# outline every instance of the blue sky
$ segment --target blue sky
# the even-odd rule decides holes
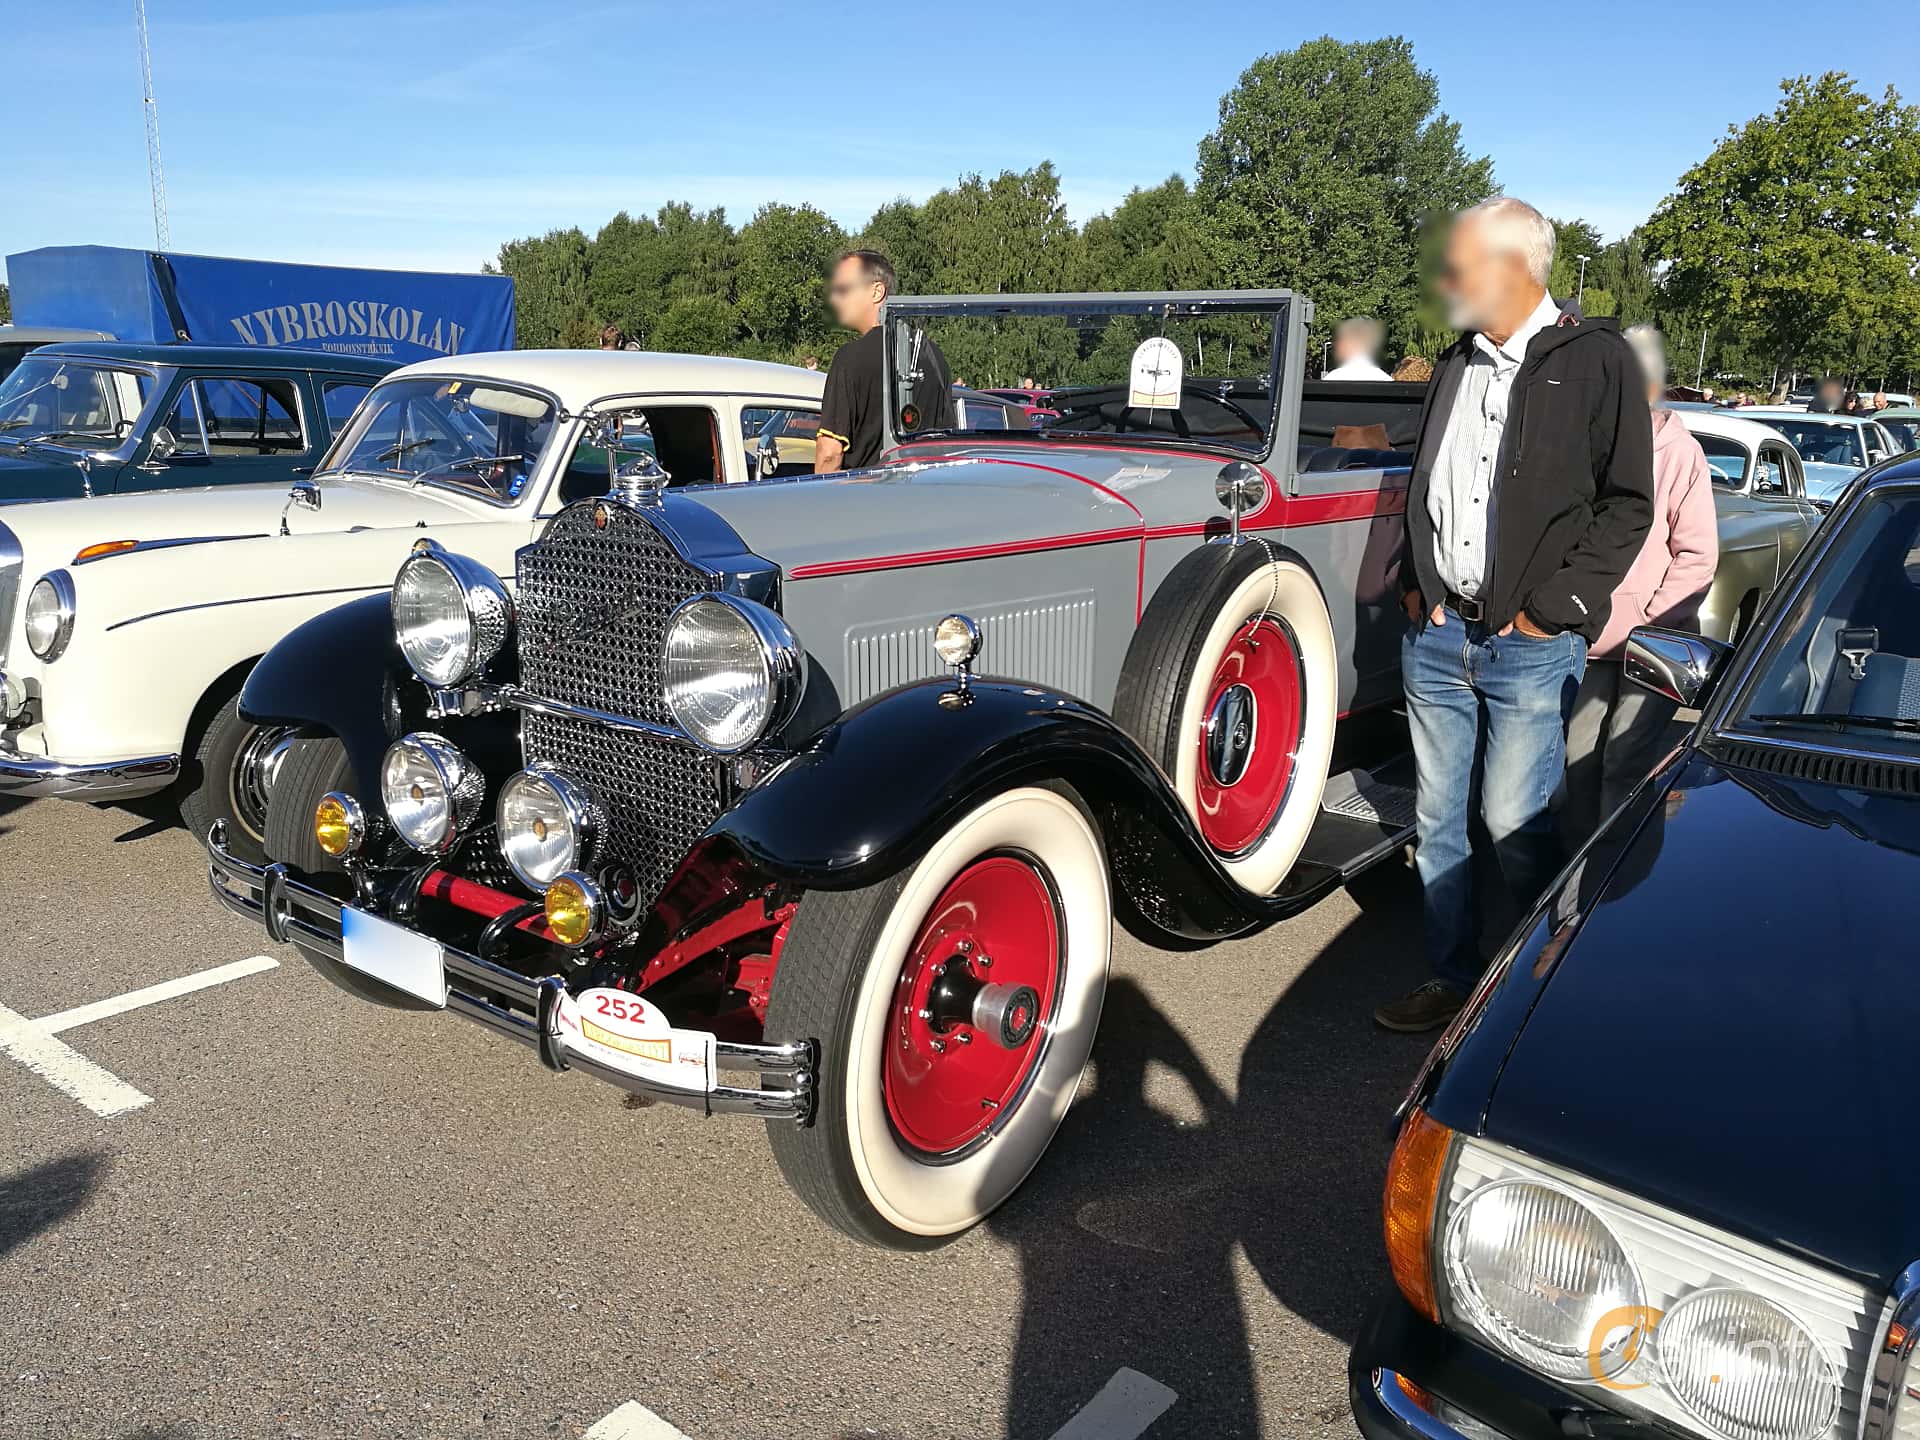
[[[1790,72],[1846,69],[1877,93],[1908,53],[1854,13],[1823,27],[1804,3],[1700,7],[1629,0],[1577,10],[1533,4],[1319,6],[1113,0],[1103,5],[888,4],[683,0],[678,4],[503,0],[148,0],[174,249],[334,263],[471,270],[508,238],[573,223],[591,232],[618,210],[649,211],[671,198],[724,207],[738,224],[766,201],[812,202],[852,227],[897,194],[921,198],[960,175],[1055,162],[1076,221],[1110,207],[1132,187],[1192,169],[1196,141],[1215,121],[1218,99],[1254,57],[1330,30],[1342,40],[1406,34],[1472,152],[1492,155],[1500,185],[1562,218],[1581,215],[1616,235],[1644,216],[1729,125],[1773,107],[1778,79]],[[0,254],[55,243],[152,244],[131,0],[10,0],[0,8],[0,113],[6,161],[0,172]]]

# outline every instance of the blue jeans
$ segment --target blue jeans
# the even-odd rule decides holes
[[[1566,726],[1586,665],[1586,641],[1570,632],[1539,640],[1515,630],[1502,637],[1447,610],[1445,625],[1422,622],[1409,630],[1402,647],[1403,682],[1414,750],[1417,780],[1418,869],[1422,879],[1426,949],[1434,974],[1464,991],[1473,987],[1485,965],[1478,948],[1468,823],[1478,760],[1479,808],[1507,886],[1520,907],[1532,906],[1557,872],[1562,856],[1549,806],[1565,768]]]

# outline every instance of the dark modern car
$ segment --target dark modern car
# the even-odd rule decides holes
[[[314,465],[374,382],[396,367],[394,361],[313,351],[72,340],[31,351],[0,384],[0,503],[241,483],[288,482]]]
[[[1383,1220],[1397,1294],[1375,1312],[1351,1354],[1350,1395],[1363,1434],[1428,1440],[1679,1435],[1728,1440],[1884,1440],[1920,1434],[1920,1376],[1907,1368],[1920,1326],[1920,1163],[1905,1142],[1920,1018],[1909,901],[1920,886],[1920,458],[1883,465],[1850,488],[1737,648],[1667,630],[1635,630],[1625,660],[1630,678],[1701,712],[1696,726],[1573,862],[1498,958],[1410,1091],[1388,1176]]]

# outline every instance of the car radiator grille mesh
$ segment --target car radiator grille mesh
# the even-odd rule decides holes
[[[521,553],[518,564],[521,685],[539,697],[663,725],[672,724],[664,699],[662,659],[666,623],[680,603],[708,588],[708,576],[685,561],[644,517],[621,504],[576,504],[556,518],[541,541]],[[644,903],[653,900],[689,846],[724,808],[727,784],[722,762],[694,745],[623,733],[592,722],[528,712],[522,720],[524,758],[551,763],[588,788],[605,810],[607,826],[598,854],[633,866]]]

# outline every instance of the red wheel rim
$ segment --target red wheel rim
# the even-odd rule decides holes
[[[1269,831],[1288,793],[1304,728],[1303,684],[1297,647],[1288,628],[1274,616],[1260,616],[1235,633],[1210,680],[1200,733],[1196,738],[1197,819],[1202,835],[1217,852],[1235,856],[1253,847]]]
[[[1006,1119],[1018,1104],[1044,1044],[1059,987],[1063,942],[1062,922],[1052,888],[1034,862],[1003,853],[975,861],[954,878],[934,904],[911,944],[889,1013],[883,1069],[884,1100],[898,1136],[913,1149],[945,1156],[972,1145]],[[983,985],[1031,987],[1034,1013],[1012,1017],[1027,1031],[1023,1042],[1009,1049],[940,1002]]]

